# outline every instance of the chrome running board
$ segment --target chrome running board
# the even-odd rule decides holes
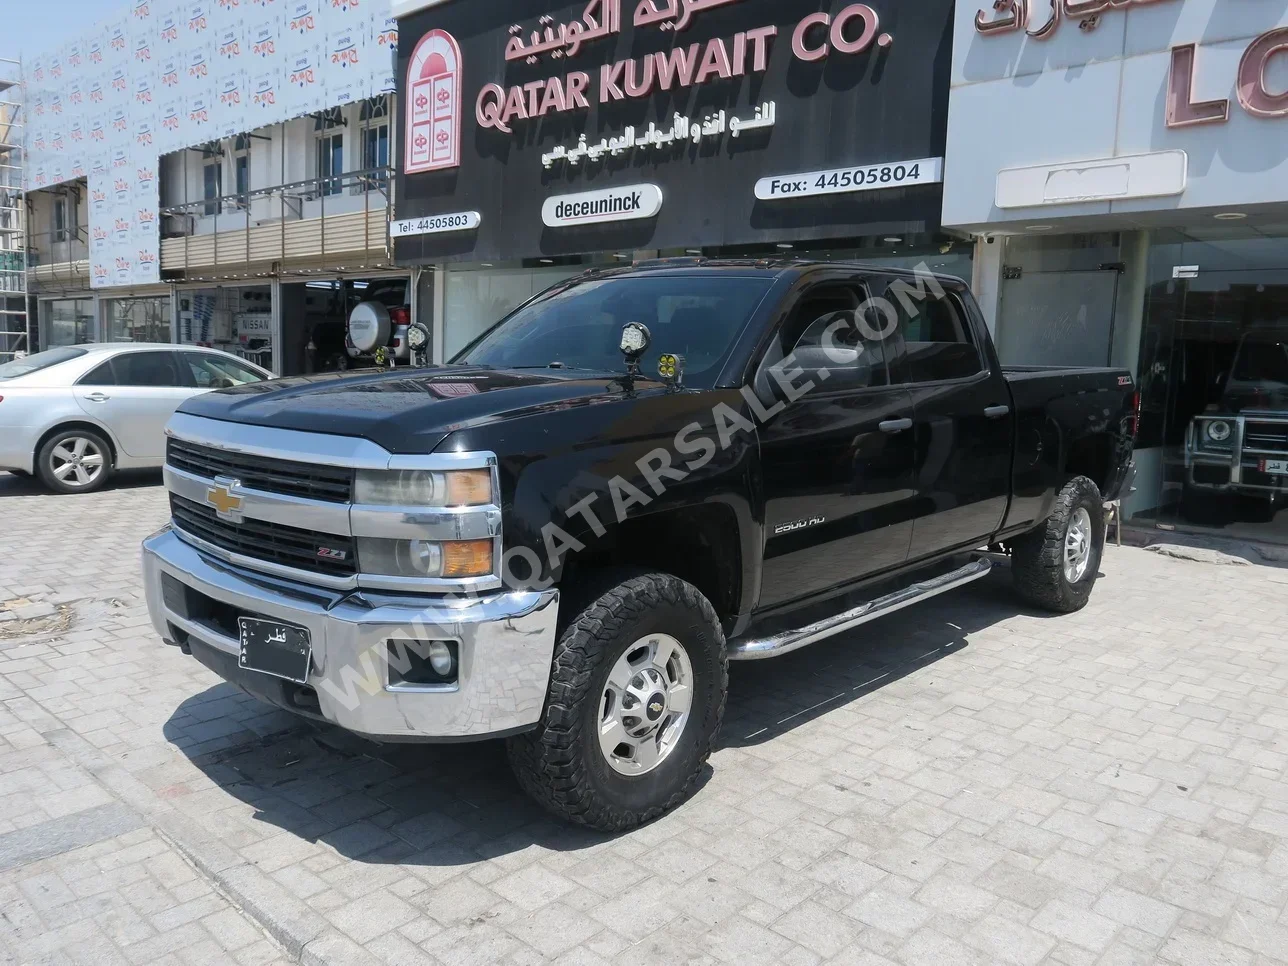
[[[947,574],[920,582],[854,608],[804,627],[781,632],[770,637],[732,642],[729,647],[729,660],[758,660],[781,656],[924,600],[963,586],[986,576],[993,569],[993,560],[984,558],[976,560]]]

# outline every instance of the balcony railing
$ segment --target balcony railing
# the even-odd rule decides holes
[[[31,233],[27,237],[26,265],[28,281],[33,289],[43,292],[54,290],[76,290],[88,287],[90,283],[89,273],[88,232],[84,226],[72,226],[61,230]]]
[[[391,168],[383,167],[312,179],[161,208],[161,267],[164,272],[214,271],[215,275],[241,274],[232,269],[277,265],[280,271],[343,257],[346,267],[373,267],[373,263],[387,264],[391,257],[389,230]]]

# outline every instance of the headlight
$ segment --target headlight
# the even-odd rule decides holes
[[[489,539],[439,542],[414,539],[410,540],[358,537],[357,542],[359,569],[365,574],[414,578],[436,578],[459,579],[489,576],[493,569],[493,541]]]
[[[358,471],[355,486],[355,503],[363,505],[429,507],[480,506],[495,503],[492,484],[492,472],[486,469],[439,471],[417,470],[387,471]]]
[[[1214,442],[1220,443],[1228,441],[1232,434],[1232,429],[1229,422],[1222,420],[1214,420],[1207,423],[1207,427],[1206,431],[1208,438]]]

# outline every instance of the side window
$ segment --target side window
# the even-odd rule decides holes
[[[874,329],[860,323],[860,306],[865,300],[865,291],[854,285],[826,285],[807,293],[784,329],[784,350],[806,371],[829,370],[828,390],[879,388],[890,385],[885,344],[873,337]]]
[[[189,385],[187,380],[183,379],[176,364],[175,353],[168,351],[122,353],[114,362],[118,385],[136,387],[180,387]]]
[[[198,389],[215,389],[228,388],[263,381],[263,376],[236,360],[206,353],[185,352],[180,355],[191,371],[192,379]]]
[[[109,359],[100,364],[79,380],[77,385],[86,386],[113,386],[118,384],[113,367],[113,361]]]
[[[941,298],[932,294],[920,299],[912,287],[900,290],[900,281],[895,281],[887,292],[887,299],[895,307],[899,332],[905,345],[903,372],[908,382],[917,383],[939,382],[972,377],[983,371],[984,365],[963,306],[955,295],[946,292]]]

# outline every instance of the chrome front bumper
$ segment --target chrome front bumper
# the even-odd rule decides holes
[[[148,606],[155,628],[165,641],[182,645],[223,677],[264,699],[370,737],[388,740],[471,740],[516,733],[534,726],[542,713],[553,658],[559,591],[501,593],[462,599],[399,596],[315,588],[237,568],[199,552],[167,527],[143,542],[143,568]],[[240,641],[211,620],[191,619],[167,602],[162,575],[241,615],[267,617],[309,629],[314,662],[306,688],[239,667]],[[389,641],[444,640],[459,643],[459,676],[454,685],[389,685]]]

